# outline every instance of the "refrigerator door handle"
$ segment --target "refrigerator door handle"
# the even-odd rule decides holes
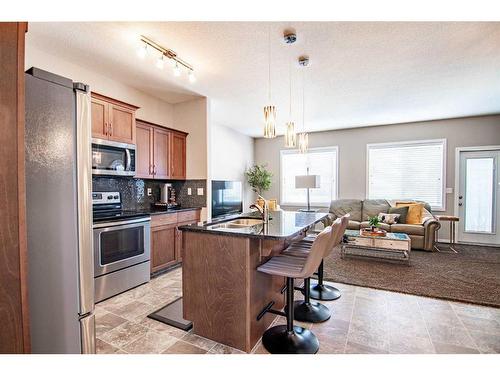
[[[75,90],[76,95],[77,127],[77,177],[78,231],[79,265],[80,307],[80,315],[88,314],[94,310],[94,265],[92,219],[91,185],[92,181],[91,158],[91,108],[90,95],[85,91]]]

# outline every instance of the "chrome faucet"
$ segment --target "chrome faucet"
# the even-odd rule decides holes
[[[263,207],[258,206],[260,205],[254,204],[250,205],[249,209],[250,208],[254,208],[258,210],[261,215],[264,224],[268,224],[269,222],[269,209],[268,205],[267,200],[260,195],[257,196],[264,201]]]

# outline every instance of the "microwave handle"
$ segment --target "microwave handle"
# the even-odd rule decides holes
[[[125,170],[127,171],[131,171],[131,156],[129,148],[125,149],[126,157],[126,165]]]

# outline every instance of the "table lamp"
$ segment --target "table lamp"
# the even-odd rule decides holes
[[[303,175],[301,176],[295,176],[295,188],[300,189],[307,189],[307,210],[302,209],[299,211],[308,212],[314,212],[315,210],[310,210],[310,189],[315,188],[320,188],[320,175]]]

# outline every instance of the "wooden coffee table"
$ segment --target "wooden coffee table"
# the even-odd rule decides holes
[[[341,258],[343,259],[349,256],[356,257],[373,258],[403,262],[410,265],[411,241],[410,237],[404,233],[390,233],[389,231],[385,237],[374,237],[361,235],[359,230],[346,230],[345,234],[348,241],[343,243],[341,247]]]

